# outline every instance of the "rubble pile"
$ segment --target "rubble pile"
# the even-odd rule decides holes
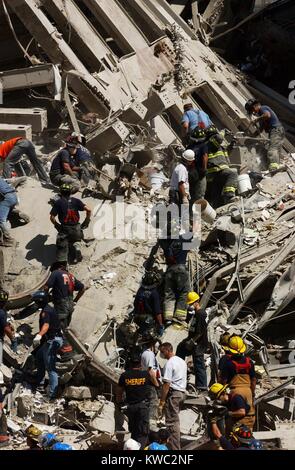
[[[251,97],[246,76],[220,58],[208,45],[225,2],[211,2],[202,15],[193,9],[192,22],[187,23],[180,15],[178,2],[159,0],[47,0],[3,0],[0,10],[1,33],[7,46],[0,51],[0,81],[4,95],[4,104],[0,109],[0,140],[7,140],[18,135],[33,142],[48,173],[61,141],[74,131],[84,135],[93,160],[90,170],[91,176],[78,193],[84,204],[91,208],[93,217],[82,241],[83,260],[71,269],[85,286],[85,293],[75,308],[66,336],[75,353],[67,361],[58,356],[59,399],[50,401],[32,387],[35,368],[32,344],[38,325],[39,313],[30,296],[44,286],[50,276],[49,267],[54,262],[56,230],[49,220],[52,188],[37,181],[30,164],[21,163],[13,180],[17,186],[20,212],[17,223],[10,221],[11,231],[19,244],[0,248],[0,283],[9,293],[9,320],[18,336],[18,353],[11,351],[9,340],[5,340],[2,371],[6,388],[5,402],[8,432],[11,438],[5,449],[22,450],[27,448],[26,429],[32,424],[79,450],[96,449],[121,449],[129,434],[126,413],[116,405],[116,387],[133,347],[144,344],[142,332],[134,318],[134,298],[146,271],[157,269],[161,293],[164,288],[165,262],[154,233],[141,237],[154,206],[168,201],[171,173],[183,150],[180,122],[186,100],[207,112],[218,129],[223,130],[232,168],[249,177],[252,188],[216,209],[216,217],[210,222],[203,220],[199,248],[189,252],[188,261],[191,289],[199,293],[201,306],[208,314],[208,334],[210,347],[205,356],[208,383],[218,381],[218,361],[222,353],[220,338],[224,332],[241,336],[255,365],[258,380],[255,401],[257,421],[254,436],[270,448],[294,449],[295,355],[294,303],[295,223],[295,152],[292,139],[284,139],[282,167],[275,172],[267,171],[268,137],[257,137],[250,127],[244,104]],[[204,396],[196,393],[193,375],[189,366],[187,396],[180,414],[182,449],[206,448],[209,440],[206,421],[207,403]],[[167,324],[161,340],[177,346],[189,334],[186,322]],[[277,99],[272,102],[273,109],[280,114],[283,123],[289,122],[290,106]]]

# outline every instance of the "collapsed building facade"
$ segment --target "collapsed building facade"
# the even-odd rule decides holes
[[[4,375],[11,388],[7,401],[12,448],[21,448],[24,443],[22,429],[31,422],[55,431],[78,449],[119,447],[127,432],[126,420],[115,413],[114,390],[124,365],[124,351],[131,347],[137,329],[131,315],[134,296],[143,276],[145,260],[153,261],[163,273],[165,263],[160,253],[149,257],[156,240],[112,236],[96,240],[95,223],[107,205],[116,213],[116,196],[121,195],[126,202],[138,204],[148,212],[152,204],[165,200],[168,188],[154,186],[150,175],[169,179],[181,144],[181,120],[184,100],[188,98],[198,107],[206,111],[219,129],[225,129],[236,138],[231,154],[231,164],[241,173],[265,171],[267,140],[245,134],[250,121],[243,107],[253,93],[277,111],[285,127],[290,130],[284,143],[284,170],[271,177],[266,171],[253,185],[253,190],[233,204],[219,208],[214,224],[203,224],[201,247],[190,255],[191,286],[202,294],[201,306],[208,309],[211,353],[207,358],[209,378],[216,379],[216,366],[221,351],[217,341],[224,331],[236,332],[243,336],[256,363],[259,381],[256,403],[258,422],[256,435],[275,447],[294,448],[294,330],[294,193],[295,187],[294,142],[291,131],[294,124],[294,109],[284,97],[263,88],[216,54],[209,46],[211,33],[222,14],[221,2],[211,2],[201,15],[192,1],[192,22],[186,23],[173,3],[162,0],[10,0],[1,4],[1,43],[6,42],[0,53],[0,80],[5,101],[0,110],[0,139],[20,135],[33,140],[45,164],[50,163],[63,138],[72,130],[86,134],[88,148],[96,160],[97,182],[84,193],[84,199],[94,210],[94,220],[84,241],[83,262],[75,268],[75,274],[90,287],[75,309],[68,337],[78,355],[75,361],[58,365],[63,397],[54,404],[43,403],[41,396],[31,394],[23,378],[23,370],[30,370],[30,343],[37,324],[37,314],[30,310],[30,294],[45,284],[54,254],[55,233],[48,220],[48,202],[51,192],[29,176],[19,187],[20,209],[30,217],[29,224],[13,229],[19,246],[0,250],[1,284],[9,291],[11,317],[23,341],[16,356],[4,345]],[[207,439],[204,417],[206,401],[193,395],[193,389],[180,416],[183,448],[198,448]],[[186,329],[173,324],[165,330],[163,340],[176,344],[187,335]],[[131,214],[124,233],[131,233],[137,217]],[[114,235],[116,220],[115,216],[109,231]]]

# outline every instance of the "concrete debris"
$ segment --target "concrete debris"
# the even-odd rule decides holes
[[[0,201],[11,210],[0,226],[0,315],[7,324],[0,332],[0,383],[5,411],[0,417],[0,435],[9,449],[26,449],[26,430],[31,423],[43,432],[52,432],[75,449],[119,450],[131,435],[143,448],[151,443],[150,430],[172,450],[200,448],[218,449],[218,438],[236,423],[245,423],[266,448],[294,449],[295,361],[294,304],[295,216],[295,114],[280,80],[273,80],[280,53],[265,55],[262,49],[295,42],[280,27],[286,12],[280,4],[253,11],[255,1],[236,8],[236,1],[96,0],[22,0],[3,0],[1,10],[0,86],[5,104],[0,110]],[[229,422],[225,417],[233,405],[226,386],[235,391],[241,374],[248,384],[238,392],[246,413]],[[166,360],[181,371],[181,381],[167,394],[160,378],[169,372]],[[248,57],[237,49],[243,30],[247,32]],[[263,23],[266,14],[278,35],[276,41]],[[228,376],[224,362],[230,362],[236,375]],[[141,387],[142,395],[133,397],[135,386]],[[44,334],[43,321],[53,327]],[[160,438],[163,424],[168,437]],[[241,181],[247,181],[247,191],[241,189]],[[146,387],[146,379],[152,380],[153,388]],[[59,207],[67,207],[66,216]]]

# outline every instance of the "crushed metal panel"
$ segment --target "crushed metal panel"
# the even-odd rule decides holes
[[[277,315],[294,299],[295,295],[295,260],[287,269],[279,279],[274,287],[271,297],[270,301],[265,311],[259,321],[257,327],[257,331],[261,330],[265,324],[267,324],[269,320]]]
[[[293,235],[283,247],[278,254],[268,265],[268,266],[253,279],[250,281],[244,290],[244,301],[242,302],[238,299],[235,301],[230,310],[230,315],[229,322],[233,322],[243,305],[245,304],[252,294],[268,277],[281,263],[295,247],[295,235]]]

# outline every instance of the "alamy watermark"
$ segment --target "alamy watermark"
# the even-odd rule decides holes
[[[155,241],[159,238],[163,240],[170,239],[183,241],[183,249],[188,250],[199,248],[201,237],[201,206],[195,204],[192,212],[188,205],[164,204],[157,204],[153,206],[145,207],[140,204],[129,204],[125,202],[123,197],[116,197],[116,203],[108,201],[97,205],[93,212],[94,221],[93,232],[94,237],[99,240],[107,239]]]

